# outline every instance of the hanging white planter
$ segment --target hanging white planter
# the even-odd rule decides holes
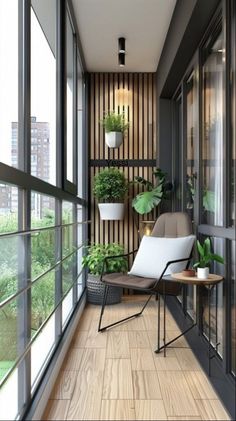
[[[100,216],[102,220],[123,220],[124,216],[124,204],[122,203],[101,203],[97,205],[99,206]]]
[[[122,144],[123,138],[123,134],[122,132],[118,132],[113,131],[109,132],[106,132],[105,135],[105,141],[108,147],[111,148],[117,148]]]
[[[200,279],[207,279],[209,275],[209,267],[204,267],[206,268],[197,268],[197,277]]]

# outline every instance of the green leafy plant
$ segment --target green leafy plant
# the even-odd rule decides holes
[[[111,167],[100,172],[94,177],[94,181],[93,190],[94,196],[101,202],[106,203],[115,203],[123,201],[128,190],[128,184],[126,179],[123,173],[121,173],[118,169]]]
[[[193,267],[198,268],[202,268],[209,267],[211,262],[215,261],[219,263],[224,264],[224,258],[220,256],[211,252],[211,244],[210,239],[209,237],[204,240],[204,241],[202,245],[198,240],[197,243],[197,248],[199,256],[199,261],[194,264]]]
[[[134,198],[132,202],[132,206],[136,211],[136,212],[140,214],[144,214],[148,213],[157,206],[161,203],[162,199],[167,197],[166,193],[172,189],[172,183],[166,183],[166,173],[159,168],[156,168],[153,173],[156,181],[155,185],[149,181],[139,176],[135,177],[134,182],[138,183],[146,188],[146,191],[140,193]]]
[[[111,131],[125,133],[129,126],[129,124],[125,119],[124,113],[120,114],[116,114],[114,111],[110,111],[105,114],[103,119],[99,122],[104,126],[106,132],[113,132]]]
[[[107,244],[106,245],[100,244],[95,244],[91,246],[87,247],[87,255],[84,256],[82,262],[83,267],[87,267],[90,273],[94,275],[101,275],[103,267],[104,258],[109,256],[113,256],[122,255],[124,252],[124,247],[116,243]],[[127,261],[123,256],[116,258],[107,260],[105,269],[106,273],[123,272],[127,272]]]

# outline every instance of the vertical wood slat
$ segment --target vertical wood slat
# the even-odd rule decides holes
[[[90,159],[155,159],[156,141],[156,113],[155,78],[153,74],[121,73],[92,73],[90,76],[90,107],[89,111],[90,115]],[[131,202],[133,197],[141,190],[137,185],[131,185],[129,191],[129,197],[126,201],[126,212],[124,220],[120,222],[112,221],[101,221],[96,200],[91,196],[91,242],[96,243],[106,243],[119,242],[124,245],[126,250],[130,251],[138,247],[138,234],[135,219],[138,219],[132,208]],[[120,112],[124,111],[127,118],[129,119],[130,125],[128,132],[125,137],[123,145],[117,150],[109,149],[105,144],[104,133],[99,121],[103,116],[104,112],[111,110],[118,111],[118,108]],[[151,181],[153,168],[147,167],[119,167],[129,181],[133,181],[134,177],[138,175],[143,176]],[[91,193],[94,175],[103,169],[98,167],[90,167],[90,175]],[[121,90],[119,95],[118,88]],[[117,100],[119,97],[119,105]]]

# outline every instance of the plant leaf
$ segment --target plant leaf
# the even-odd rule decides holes
[[[224,259],[223,257],[216,254],[211,254],[211,259],[214,260],[219,263],[224,264]]]
[[[202,246],[198,240],[197,242],[197,248],[199,253],[201,257],[204,257],[205,253],[204,254],[204,250]]]
[[[155,189],[154,190],[140,193],[134,198],[132,202],[132,206],[139,214],[143,214],[148,213],[156,206],[158,206],[161,201],[162,195],[159,190]]]

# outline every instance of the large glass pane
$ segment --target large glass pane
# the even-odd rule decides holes
[[[73,48],[74,44],[72,27],[69,17],[67,13],[66,24],[66,53],[67,75],[67,136],[66,140],[67,146],[66,152],[67,170],[66,175],[68,180],[73,183],[75,181],[74,179],[73,156],[74,156],[73,137],[73,101],[74,79],[74,59]]]
[[[194,207],[195,203],[196,183],[197,178],[196,167],[196,155],[197,127],[198,129],[197,121],[198,117],[197,104],[197,98],[196,73],[194,70],[186,83],[186,152],[186,204],[186,211],[189,215],[192,222],[194,222]],[[188,285],[186,289],[187,293],[187,299],[186,304],[189,315],[194,318],[196,314],[196,287]]]
[[[18,0],[0,0],[0,60],[1,64],[0,69],[0,161],[14,167],[18,167]]]
[[[81,67],[78,59],[77,64],[77,102],[78,100],[77,107],[77,134],[78,156],[78,160],[77,158],[78,166],[77,170],[78,172],[78,179],[77,183],[78,187],[78,196],[82,198],[85,192],[83,191],[85,172],[86,171],[83,153],[83,118],[82,120],[83,112],[83,77]]]
[[[64,257],[69,254],[75,249],[75,245],[74,241],[75,235],[74,236],[75,230],[75,226],[71,225],[65,225],[67,224],[71,224],[73,221],[73,205],[72,203],[63,201],[62,206],[62,222],[65,226],[62,227],[62,256]]]
[[[32,0],[31,19],[31,117],[31,174],[45,181],[56,184],[56,88],[56,65],[55,50],[56,28],[56,4],[55,0],[48,2],[47,8],[43,7],[46,3],[42,0]]]
[[[231,246],[231,369],[234,375],[236,375],[236,241],[232,241]]]
[[[7,233],[16,232],[18,229],[18,188],[4,184],[0,184],[0,302],[2,302],[10,296],[16,293],[18,288],[18,276],[21,276],[23,271],[18,257],[20,253],[24,253],[24,246],[23,237],[15,235],[6,237],[2,234]]]
[[[210,310],[211,342],[213,346],[216,346],[218,352],[222,357],[223,345],[223,287],[223,283],[221,283],[212,289],[210,305]],[[203,301],[203,331],[206,336],[209,337],[209,319],[208,292],[207,288],[203,287],[201,289],[201,297]],[[221,238],[214,237],[212,240],[212,247],[215,253],[219,255],[224,256],[224,248],[225,240]],[[224,277],[224,265],[214,262],[211,266],[210,272],[213,273],[220,274]]]
[[[182,166],[183,168],[182,161],[183,157],[182,156],[182,104],[182,98],[181,96],[176,100],[175,117],[175,130],[176,136],[174,150],[175,176],[175,211],[181,211],[182,209],[183,198],[182,195]]]
[[[0,183],[0,234],[2,233],[13,232],[17,231],[18,227],[18,188],[4,183]]]
[[[31,277],[34,279],[43,273],[56,263],[56,232],[59,228],[54,229],[50,228],[48,229],[44,229],[31,234],[31,248],[32,270]],[[44,228],[56,225],[55,224],[55,199],[49,196],[42,195],[33,191],[31,194],[31,228]]]
[[[202,222],[208,224],[221,226],[223,223],[223,73],[224,69],[223,52],[223,36],[221,32],[208,52],[207,57],[202,69],[203,85],[203,114],[202,151]]]

